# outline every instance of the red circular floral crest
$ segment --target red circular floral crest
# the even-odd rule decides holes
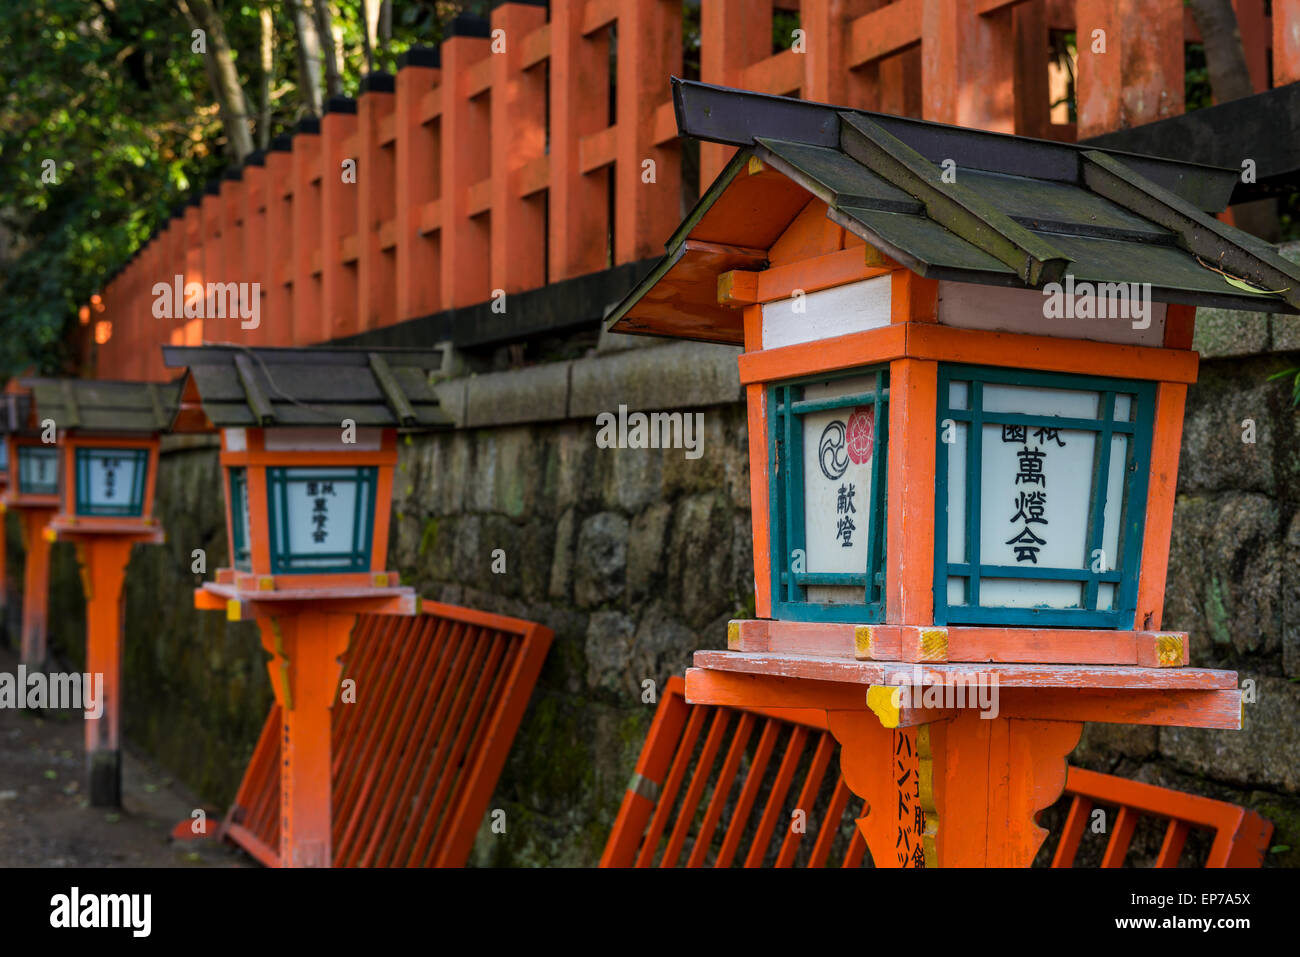
[[[873,453],[874,413],[874,406],[856,407],[848,420],[846,431],[847,450],[850,460],[855,464],[864,464],[869,462]]]

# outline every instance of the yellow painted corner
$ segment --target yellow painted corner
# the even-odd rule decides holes
[[[1155,637],[1157,664],[1163,667],[1180,665],[1183,661],[1184,651],[1183,639],[1181,635],[1169,634],[1162,634]]]
[[[867,695],[867,706],[879,719],[883,727],[893,729],[899,726],[901,714],[901,688],[894,686],[873,686],[868,686]]]
[[[922,629],[920,633],[921,656],[923,660],[932,661],[946,661],[948,657],[948,632],[946,628],[934,628],[930,629]]]

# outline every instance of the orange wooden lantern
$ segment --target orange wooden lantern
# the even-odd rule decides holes
[[[872,808],[858,823],[878,866],[1029,865],[1042,840],[1036,813],[1057,798],[1084,720],[1239,729],[1241,700],[1234,673],[1188,668],[1188,635],[1160,630],[1184,401],[1198,366],[1191,344],[1195,305],[1292,312],[1300,308],[1300,271],[1253,238],[1215,220],[1236,183],[1234,172],[976,131],[680,82],[674,90],[681,133],[742,148],[668,243],[668,254],[611,315],[610,330],[740,344],[739,375],[747,393],[757,619],[730,623],[726,651],[698,651],[686,685],[691,702],[824,709],[842,748],[845,779]],[[1221,270],[1281,295],[1228,283]]]
[[[42,533],[47,542],[66,541],[75,544],[86,600],[86,673],[97,681],[102,676],[102,707],[94,717],[86,713],[85,732],[89,800],[93,806],[120,806],[121,783],[120,730],[124,622],[122,592],[127,566],[134,544],[160,544],[165,534],[153,515],[160,438],[174,417],[181,385],[77,379],[28,379],[37,419],[63,436],[57,451],[57,507]],[[18,481],[24,480],[20,459]],[[29,475],[39,465],[29,462]]]
[[[57,429],[39,427],[29,390],[15,379],[8,383],[3,394],[4,480],[0,501],[4,510],[15,510],[18,515],[25,555],[20,653],[20,661],[31,670],[43,670],[47,660],[49,565],[49,543],[45,534],[47,525],[57,509],[60,460]]]
[[[257,620],[271,661],[267,664],[284,723],[282,740],[280,858],[286,866],[328,866],[331,861],[330,711],[339,695],[342,664],[358,613],[411,615],[419,612],[419,597],[385,566],[398,432],[449,425],[432,388],[432,375],[443,366],[441,352],[164,346],[166,364],[189,369],[181,415],[192,417],[197,399],[210,426],[220,429],[231,563],[195,593],[196,607],[225,610],[231,620]]]

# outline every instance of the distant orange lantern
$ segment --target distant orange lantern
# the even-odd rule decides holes
[[[31,387],[35,413],[32,417],[46,428],[57,429],[60,446],[18,447],[18,484],[36,478],[41,462],[24,463],[24,456],[46,455],[54,460],[45,467],[54,478],[57,509],[44,531],[47,540],[74,543],[86,598],[86,673],[102,677],[102,710],[98,716],[86,715],[85,734],[89,800],[93,806],[120,806],[121,780],[120,727],[123,608],[121,597],[128,561],[134,544],[161,544],[164,531],[152,516],[160,438],[170,425],[180,401],[181,383],[164,384],[78,379],[30,379],[22,383]]]
[[[79,308],[78,313],[79,323],[82,325],[88,325],[90,318],[90,308],[84,305]]]
[[[102,320],[95,324],[94,331],[94,339],[97,344],[102,345],[107,343],[112,338],[112,321]]]

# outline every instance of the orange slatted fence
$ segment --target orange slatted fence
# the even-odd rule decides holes
[[[679,221],[683,174],[706,188],[728,159],[729,147],[703,143],[697,169],[682,163],[667,78],[684,75],[683,34],[698,34],[699,79],[709,82],[964,125],[1071,141],[1183,112],[1184,43],[1199,38],[1189,15],[1167,0],[911,0],[796,3],[804,47],[772,53],[774,5],[770,0],[700,0],[698,29],[683,30],[683,6],[658,0],[552,0],[495,4],[488,23],[461,22],[437,50],[414,50],[394,77],[369,77],[354,104],[342,103],[252,165],[170,221],[103,290],[92,322],[81,328],[83,358],[99,378],[164,379],[158,344],[237,340],[259,345],[307,345],[523,291],[657,254]],[[1280,86],[1300,79],[1300,0],[1234,0],[1255,91]],[[223,317],[156,318],[154,285],[183,282],[258,282],[263,299],[257,330]],[[1051,112],[1066,90],[1067,66],[1051,58],[1051,37],[1073,30],[1082,38],[1074,77],[1077,124]],[[345,159],[357,160],[355,183],[340,176]],[[1093,51],[1097,30],[1104,30],[1108,55]]]
[[[1155,867],[1177,867],[1190,833],[1196,828],[1214,833],[1213,840],[1204,867],[1260,867],[1273,831],[1273,824],[1255,812],[1233,804],[1079,768],[1069,768],[1065,795],[1072,797],[1063,831],[1052,860],[1052,867],[1072,867],[1094,808],[1101,806],[1108,810],[1109,836],[1101,867],[1123,867],[1140,818],[1145,815],[1167,821]]]
[[[825,712],[788,709],[745,709],[687,704],[680,676],[667,683],[601,860],[601,867],[748,866],[861,866],[870,857],[854,822],[863,812],[863,801],[852,795],[838,771],[838,745],[827,729]],[[1109,842],[1102,867],[1122,867],[1141,814],[1169,821],[1156,867],[1175,867],[1193,828],[1215,833],[1205,867],[1258,867],[1274,827],[1257,814],[1232,804],[1071,767],[1065,793],[1072,801],[1052,867],[1072,867],[1093,807],[1105,805],[1117,811],[1108,817]]]
[[[552,638],[552,631],[536,623],[444,604],[424,602],[422,614],[412,617],[360,615],[343,676],[355,682],[355,703],[334,704],[332,799],[334,866],[462,866],[467,859]],[[267,866],[279,865],[279,706],[274,704],[221,833]]]

